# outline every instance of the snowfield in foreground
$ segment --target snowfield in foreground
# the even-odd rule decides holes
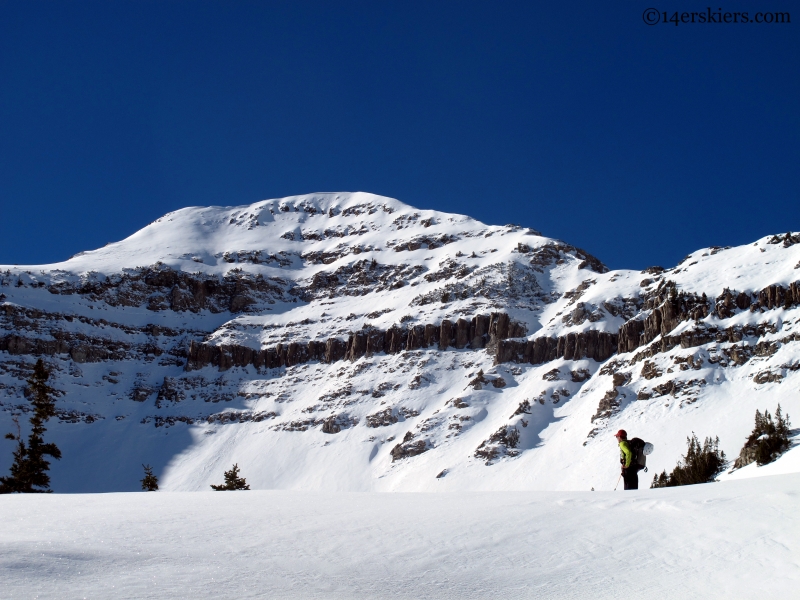
[[[795,598],[800,582],[800,474],[791,474],[712,484],[632,492],[499,492],[387,494],[276,491],[82,495],[0,496],[3,527],[0,537],[0,575],[4,598],[251,598],[689,598]]]

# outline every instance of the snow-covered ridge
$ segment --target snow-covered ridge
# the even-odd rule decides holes
[[[675,268],[611,271],[586,251],[519,226],[488,226],[466,216],[419,210],[392,199],[361,192],[297,196],[236,207],[187,208],[168,214],[124,240],[53,265],[0,268],[0,426],[24,408],[24,375],[39,355],[53,367],[56,388],[61,390],[59,424],[51,427],[66,457],[52,471],[56,490],[135,490],[141,462],[154,464],[169,489],[202,489],[232,462],[238,462],[254,487],[367,490],[477,489],[587,489],[615,472],[614,446],[605,433],[621,426],[657,444],[656,469],[674,466],[689,432],[719,436],[727,454],[737,454],[757,408],[773,410],[779,401],[792,417],[797,411],[800,307],[800,234],[773,235],[741,247],[696,250]],[[79,467],[89,473],[77,484],[68,474]]]
[[[241,263],[240,268],[261,272],[272,267],[302,267],[301,263],[281,264],[277,257],[309,253],[334,250],[343,251],[369,247],[371,242],[392,243],[385,236],[421,222],[429,224],[443,214],[435,211],[418,211],[394,199],[362,193],[328,193],[298,196],[234,207],[189,207],[167,214],[126,239],[93,251],[81,253],[66,262],[51,266],[78,273],[92,272],[119,272],[137,265],[150,265],[160,262],[175,268],[206,273],[223,273],[232,268],[232,263]],[[447,225],[452,228],[463,224],[474,230],[477,223],[468,217],[457,215],[447,215]]]

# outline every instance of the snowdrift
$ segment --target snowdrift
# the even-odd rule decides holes
[[[0,561],[4,597],[232,598],[533,598],[614,599],[637,597],[673,599],[692,598],[794,598],[800,578],[800,521],[797,510],[800,475],[794,474],[731,482],[632,492],[484,492],[395,494],[274,491],[13,496],[0,497],[4,526],[0,541]]]

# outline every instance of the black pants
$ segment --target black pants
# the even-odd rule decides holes
[[[638,489],[638,469],[633,466],[626,469],[623,469],[622,473],[624,485],[624,490],[634,490]]]

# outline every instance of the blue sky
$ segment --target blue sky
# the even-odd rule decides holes
[[[671,266],[697,247],[746,243],[767,234],[800,229],[800,10],[793,2],[725,2],[723,10],[794,10],[791,25],[644,25],[641,12],[651,5],[666,12],[706,10],[706,3],[668,0],[568,3],[494,2],[288,2],[26,2],[0,2],[0,264],[46,264],[127,236],[164,213],[184,206],[245,204],[267,198],[318,191],[367,191],[395,197],[418,207],[465,213],[491,224],[520,223],[587,249],[613,268]]]

